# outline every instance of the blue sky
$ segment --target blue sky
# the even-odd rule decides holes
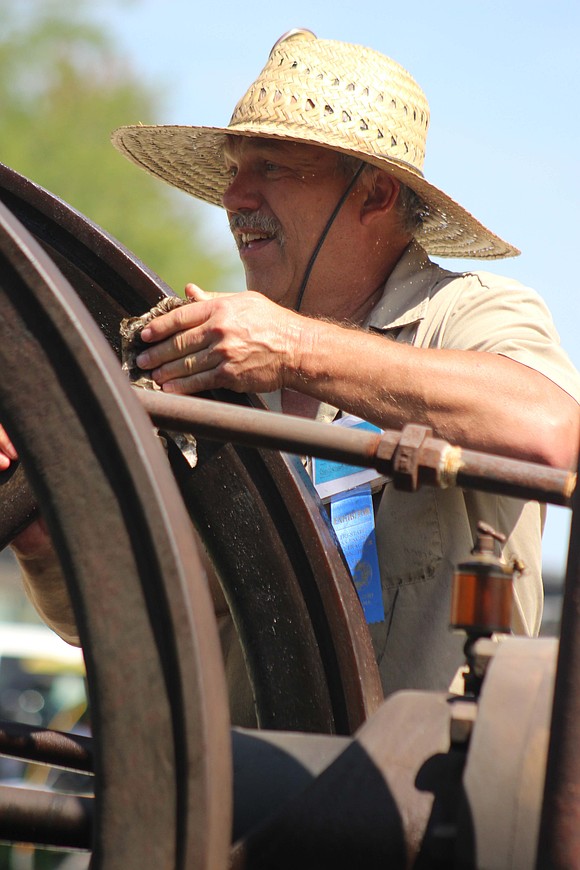
[[[294,0],[290,3],[243,4],[224,0],[218,4],[179,0],[129,0],[103,3],[95,13],[107,24],[144,80],[164,93],[159,123],[226,124],[235,103],[261,69],[274,42],[291,27],[308,27],[320,37],[345,40],[370,46],[390,56],[409,69],[426,92],[432,112],[424,174],[487,225],[523,251],[519,258],[488,264],[485,268],[516,278],[538,289],[550,306],[562,341],[576,365],[580,367],[580,312],[578,279],[571,276],[571,261],[578,248],[579,160],[580,123],[577,105],[580,82],[578,39],[580,32],[580,4],[575,0],[485,2],[416,0],[412,3],[387,3],[376,0]],[[546,566],[560,570],[565,563],[570,512],[550,507],[544,547]],[[208,230],[222,245],[230,245],[221,209],[199,206]],[[473,261],[444,261],[452,268],[474,267]]]

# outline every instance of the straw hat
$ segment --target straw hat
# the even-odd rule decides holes
[[[386,170],[414,190],[427,206],[427,217],[415,236],[430,255],[491,259],[517,255],[519,251],[489,231],[461,206],[425,179],[422,172],[429,115],[427,98],[409,73],[396,62],[369,48],[331,40],[318,39],[309,31],[295,30],[280,39],[273,48],[263,70],[235,108],[228,127],[162,126],[128,126],[117,129],[112,136],[114,147],[151,174],[207,202],[219,205],[229,181],[223,161],[223,147],[226,135],[266,137],[320,145],[359,158]]]

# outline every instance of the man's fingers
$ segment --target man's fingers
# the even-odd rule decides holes
[[[216,377],[216,368],[210,368],[191,375],[174,379],[163,383],[161,388],[165,392],[180,395],[191,395],[217,388],[221,385]]]
[[[204,348],[200,350],[185,354],[178,359],[173,359],[157,368],[153,368],[151,373],[153,378],[159,385],[163,385],[170,381],[174,381],[179,379],[188,378],[199,373],[211,370],[217,364],[217,360],[211,349]]]
[[[214,297],[216,295],[206,292],[196,285],[192,283],[188,283],[185,288],[185,294],[189,300],[194,301],[206,301]]]
[[[142,340],[146,342],[156,342],[161,341],[177,332],[196,327],[207,320],[211,309],[208,299],[208,304],[189,304],[178,306],[171,311],[155,318],[148,323],[140,333]]]
[[[6,470],[10,465],[12,461],[16,461],[18,459],[18,455],[3,426],[0,425],[0,470]]]
[[[155,370],[167,364],[174,363],[178,365],[182,364],[184,358],[189,355],[204,350],[206,339],[205,332],[201,333],[193,329],[188,329],[179,332],[172,336],[149,347],[137,356],[136,362],[139,367],[146,370]]]

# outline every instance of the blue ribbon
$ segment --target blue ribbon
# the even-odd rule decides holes
[[[353,490],[332,496],[330,503],[331,509],[331,521],[343,551],[368,624],[379,622],[385,619],[377,549],[372,498],[370,485],[366,484]]]

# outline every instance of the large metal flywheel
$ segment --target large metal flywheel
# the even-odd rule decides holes
[[[298,460],[273,452],[199,441],[200,462],[192,473],[178,451],[170,451],[171,462],[188,511],[214,561],[241,641],[256,702],[258,724],[264,727],[351,733],[377,706],[381,698],[380,683],[366,624],[352,583],[325,514]],[[140,314],[173,291],[117,242],[56,197],[7,168],[0,166],[0,198],[35,237],[74,289],[113,348],[120,353],[119,322],[123,317]],[[4,486],[0,506],[0,546],[4,545],[34,504],[21,474]],[[220,392],[213,397],[259,406],[260,398]]]
[[[0,167],[0,306],[0,414],[18,448],[23,463],[0,476],[0,546],[4,546],[40,509],[48,524],[69,585],[86,661],[95,742],[96,806],[94,866],[143,867],[139,856],[158,854],[154,866],[218,867],[229,839],[229,724],[221,659],[213,614],[189,522],[194,521],[221,580],[240,637],[255,698],[258,724],[273,729],[351,733],[378,707],[382,692],[362,610],[325,516],[298,462],[274,452],[198,440],[199,466],[191,471],[177,450],[165,453],[119,366],[119,323],[122,317],[141,313],[172,292],[124,248],[60,200],[5,167]],[[126,821],[132,817],[146,836],[136,851]],[[229,400],[258,405],[258,398],[229,396]]]
[[[212,606],[180,497],[160,447],[123,376],[106,341],[49,258],[9,212],[0,205],[0,404],[3,420],[14,439],[52,535],[70,589],[86,661],[95,745],[94,764],[96,774],[93,867],[119,868],[223,866],[229,841],[231,801],[230,738],[224,679]]]

